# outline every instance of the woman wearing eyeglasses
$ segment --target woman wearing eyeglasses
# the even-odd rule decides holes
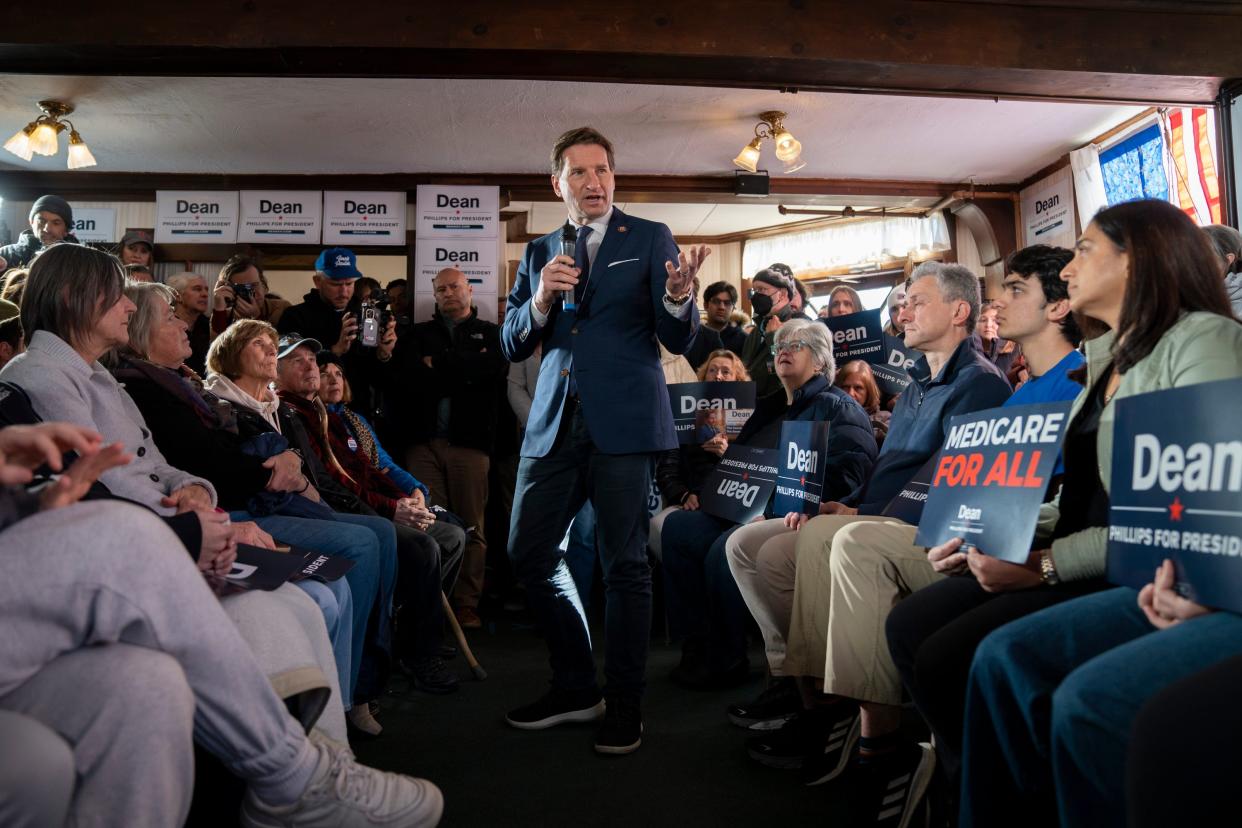
[[[671,634],[684,638],[682,661],[672,677],[681,684],[697,688],[719,687],[744,680],[749,671],[745,653],[749,614],[725,555],[725,541],[741,527],[699,510],[675,512],[665,520],[661,540]],[[825,501],[839,498],[859,487],[869,474],[878,452],[868,417],[855,400],[832,384],[836,369],[827,326],[804,319],[790,319],[776,333],[775,373],[786,393],[762,399],[735,442],[748,445],[776,447],[785,421],[824,421],[830,423],[823,496]],[[771,518],[770,504],[763,517]]]

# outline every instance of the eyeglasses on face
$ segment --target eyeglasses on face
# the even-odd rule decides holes
[[[798,340],[794,340],[784,342],[776,346],[776,353],[786,352],[796,354],[810,347],[806,342]]]

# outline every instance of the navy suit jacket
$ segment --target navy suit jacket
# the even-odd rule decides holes
[[[606,233],[595,256],[576,314],[562,311],[559,301],[554,302],[543,329],[535,329],[530,308],[544,266],[559,253],[560,228],[528,244],[517,274],[501,332],[501,349],[512,363],[531,357],[537,343],[543,342],[542,362],[521,454],[525,457],[544,457],[551,452],[556,439],[573,369],[586,425],[597,450],[611,455],[674,449],[677,444],[656,338],[673,353],[682,354],[689,348],[699,324],[699,315],[692,298],[687,319],[681,320],[669,313],[663,302],[667,277],[665,261],[677,262],[678,249],[666,225],[628,216],[614,208]]]

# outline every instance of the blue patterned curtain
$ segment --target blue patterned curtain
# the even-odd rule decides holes
[[[1153,125],[1138,132],[1121,142],[1100,153],[1099,158],[1107,201],[1110,206],[1122,202],[1145,198],[1168,200],[1169,193],[1163,160],[1163,142],[1158,124]]]

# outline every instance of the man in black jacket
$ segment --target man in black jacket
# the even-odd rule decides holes
[[[17,242],[0,247],[0,274],[9,268],[24,267],[45,247],[63,241],[77,243],[77,239],[72,235],[73,215],[71,206],[61,197],[54,195],[44,195],[33,204],[28,217],[31,229],[22,232]]]
[[[280,335],[296,333],[302,338],[317,340],[342,359],[343,368],[355,401],[369,400],[376,363],[390,360],[396,340],[393,320],[382,332],[377,347],[364,347],[359,338],[361,334],[361,321],[356,313],[350,311],[355,285],[363,275],[358,269],[356,255],[348,248],[330,248],[321,252],[315,263],[314,288],[305,294],[302,302],[287,309],[275,324]],[[368,405],[361,403],[354,406],[369,416],[373,414]]]
[[[507,373],[507,365],[499,346],[499,327],[480,318],[472,303],[472,290],[463,272],[450,268],[438,272],[433,281],[436,309],[432,320],[416,324],[399,340],[385,374],[386,438],[397,456],[405,455],[405,468],[429,487],[433,501],[445,505],[472,528],[453,599],[462,628],[481,628],[477,608],[483,585],[486,551],[483,522],[487,499],[490,456],[495,447],[500,390]]]

